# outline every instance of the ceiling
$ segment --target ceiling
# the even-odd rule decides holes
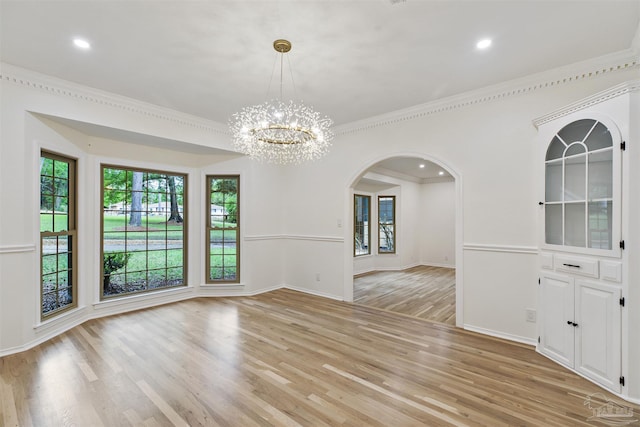
[[[66,1],[0,0],[0,59],[7,63],[226,124],[231,114],[246,105],[260,103],[276,95],[280,77],[272,42],[278,38],[288,38],[294,47],[287,56],[291,72],[285,67],[284,98],[300,98],[334,119],[337,126],[595,57],[630,49],[639,25],[640,1],[548,1],[420,0],[298,1],[102,1],[98,0]],[[91,50],[81,51],[72,46],[73,37],[83,37],[92,44]],[[480,52],[474,45],[485,36],[494,39],[491,48]],[[291,74],[298,94],[292,94]]]
[[[277,38],[289,39],[294,47],[286,57],[283,84],[285,98],[301,98],[332,118],[338,126],[588,59],[630,49],[639,29],[640,1],[519,0],[515,1],[457,0],[259,1],[112,1],[90,0],[66,1],[0,0],[0,61],[222,123],[242,107],[278,96],[279,78],[278,56],[271,44]],[[389,187],[388,176],[422,182],[453,178],[436,165],[418,158],[396,157],[374,165],[359,183],[372,188]],[[130,134],[117,134],[117,130],[49,117],[91,135],[116,137],[130,142],[217,153],[215,149]],[[85,38],[93,46],[88,51],[77,50],[71,42],[75,37]],[[492,38],[492,47],[481,52],[474,45],[482,38]]]

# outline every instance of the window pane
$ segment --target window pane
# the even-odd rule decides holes
[[[370,243],[369,245],[370,237],[369,221],[370,211],[370,196],[355,195],[354,200],[354,256],[370,254]]]
[[[568,147],[565,153],[565,157],[573,156],[574,155],[586,153],[586,147],[580,143],[575,143]]]
[[[564,201],[585,200],[586,198],[586,194],[585,190],[586,184],[586,155],[574,157],[565,160],[565,176]]]
[[[607,127],[602,124],[603,123],[598,123],[590,134],[585,141],[589,151],[592,151],[608,147],[612,147],[613,143],[613,139],[611,134]]]
[[[179,279],[167,281],[167,269],[173,261],[182,270],[185,244],[184,221],[184,196],[186,176],[170,174],[160,171],[120,169],[115,167],[102,167],[103,203],[103,297],[140,292],[171,286],[184,285],[186,280],[182,273]]]
[[[53,176],[53,164],[54,160],[52,158],[48,157],[43,153],[42,157],[40,158],[40,162],[41,166],[40,173],[43,176]]]
[[[589,157],[589,199],[593,199],[612,198],[613,192],[612,184],[613,180],[613,150],[605,150],[607,151],[590,154]]]
[[[68,184],[68,180],[65,178],[61,178],[55,177],[54,180],[54,194],[60,196],[67,196],[69,191]]]
[[[167,261],[168,251],[164,250],[154,250],[148,252],[148,258],[147,256],[148,264],[148,269],[158,269],[163,268],[163,269],[167,267]],[[182,251],[178,250],[180,253]]]
[[[395,197],[380,196],[378,199],[378,249],[379,253],[395,253]]]
[[[595,124],[595,120],[589,119],[584,119],[573,122],[566,126],[558,132],[558,136],[568,145],[574,142],[581,142],[584,140],[588,133]]]
[[[55,214],[51,217],[53,217],[53,231],[55,232],[68,230],[68,215],[66,214]]]
[[[547,151],[546,158],[547,162],[549,160],[559,159],[563,157],[566,146],[558,137],[554,137]]]
[[[207,283],[224,282],[239,282],[238,228],[239,224],[239,176],[207,176],[208,186],[208,196],[209,214],[207,218],[209,230],[207,234],[207,262],[208,266]]]
[[[75,161],[58,155],[42,152],[40,160],[41,164],[40,173],[40,208],[41,258],[40,263],[41,285],[40,293],[42,318],[51,316],[63,310],[77,305],[74,297],[76,284],[74,279],[75,259],[73,240],[75,236],[75,194],[72,190],[75,186]]]
[[[567,203],[565,206],[565,213],[564,230],[565,234],[564,239],[564,245],[569,246],[586,247],[585,225],[586,209],[586,203]]]
[[[166,251],[167,263],[167,267],[182,267],[184,264],[184,251],[181,249],[174,249]]]
[[[600,249],[612,249],[612,201],[604,201],[602,202],[593,202],[589,203],[589,243],[588,247]]]
[[[545,240],[547,244],[563,245],[562,235],[563,237],[562,228],[562,204],[547,204],[545,207]]]
[[[562,163],[560,160],[555,162],[550,162],[546,164],[545,189],[545,201],[549,202],[562,201]]]
[[[59,160],[54,160],[53,167],[53,174],[54,176],[59,178],[68,179],[69,177],[69,163],[65,161]]]

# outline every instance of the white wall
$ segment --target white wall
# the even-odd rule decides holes
[[[535,130],[530,120],[606,88],[638,76],[638,68],[629,57],[612,57],[553,71],[462,96],[338,128],[332,152],[320,161],[301,167],[276,168],[230,157],[203,159],[199,156],[133,145],[120,141],[84,139],[35,122],[28,112],[42,113],[207,147],[230,148],[224,126],[3,65],[1,78],[0,181],[0,320],[0,354],[23,349],[88,318],[196,295],[257,292],[286,284],[295,289],[346,300],[352,295],[352,185],[365,170],[384,158],[410,154],[436,160],[460,178],[456,187],[457,241],[455,257],[464,298],[461,315],[467,328],[527,342],[535,340],[535,325],[525,322],[525,309],[536,307],[537,262],[536,217]],[[98,269],[90,250],[95,247],[99,201],[96,197],[99,165],[106,157],[119,159],[126,164],[155,164],[188,173],[192,188],[190,207],[195,209],[193,221],[203,223],[201,199],[205,173],[241,173],[243,200],[242,225],[244,232],[242,267],[243,283],[239,288],[217,290],[202,286],[202,226],[189,228],[189,241],[190,265],[190,287],[153,296],[135,297],[109,304],[94,304]],[[37,160],[40,145],[80,158],[83,233],[80,242],[87,250],[80,310],[44,325],[38,325],[37,270],[38,261],[37,216]],[[640,372],[633,372],[628,380],[639,395]],[[638,335],[628,344],[638,356]],[[630,294],[632,306],[640,304],[639,293]],[[398,230],[405,240],[410,230]],[[402,209],[419,208],[415,203]]]
[[[456,213],[455,206],[455,181],[444,181],[421,184],[420,215],[420,264],[427,265],[449,267],[455,267],[455,217]]]
[[[201,295],[250,294],[284,286],[284,275],[282,227],[285,220],[280,201],[284,180],[283,170],[259,164],[223,151],[229,149],[229,138],[222,125],[53,79],[3,64],[1,108],[2,126],[0,130],[0,194],[3,206],[0,227],[0,355],[22,350],[49,338],[87,319]],[[99,301],[100,277],[100,235],[100,166],[104,163],[181,172],[188,175],[188,286],[149,294],[131,296],[116,300]],[[42,323],[39,316],[39,184],[38,173],[41,148],[78,159],[78,245],[79,255],[78,308]],[[237,286],[204,286],[204,186],[206,173],[236,173],[241,175],[241,224],[243,236],[242,254],[253,262],[241,263],[242,282]],[[74,121],[85,123],[82,132],[67,126]],[[131,142],[140,141],[157,142],[157,147]],[[244,179],[253,176],[260,179]]]

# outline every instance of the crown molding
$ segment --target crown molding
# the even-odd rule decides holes
[[[640,68],[640,56],[636,48],[632,48],[627,50],[518,79],[411,107],[339,126],[333,129],[336,136],[341,136],[454,110],[575,82],[599,77],[603,75],[634,68]],[[5,63],[0,63],[0,81],[10,83],[56,95],[109,107],[182,126],[220,135],[231,136],[228,128],[223,124],[134,99],[81,85]]]
[[[635,80],[620,84],[606,90],[585,98],[533,120],[533,123],[536,128],[544,124],[559,118],[587,108],[628,93],[640,90],[640,80]]]
[[[228,128],[223,124],[145,102],[78,84],[5,63],[0,63],[0,81],[14,84],[28,88],[72,99],[91,103],[123,111],[137,114],[150,118],[169,122],[173,124],[217,134],[230,136]]]
[[[637,50],[632,48],[624,51],[577,63],[521,78],[427,103],[339,126],[334,129],[335,136],[342,136],[425,117],[506,98],[573,83],[579,81],[597,78],[603,75],[631,69],[640,69],[640,56]]]

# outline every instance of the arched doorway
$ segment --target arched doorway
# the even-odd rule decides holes
[[[370,272],[408,271],[414,276],[427,266],[427,270],[440,274],[438,267],[454,269],[455,283],[455,325],[463,326],[462,182],[458,173],[443,162],[430,156],[412,153],[389,156],[372,161],[353,177],[346,191],[347,220],[345,226],[345,300],[354,302],[354,276]],[[389,232],[385,231],[385,218],[396,236],[392,252],[386,242]],[[392,221],[384,213],[391,204],[396,204]],[[378,209],[384,212],[378,215]]]

